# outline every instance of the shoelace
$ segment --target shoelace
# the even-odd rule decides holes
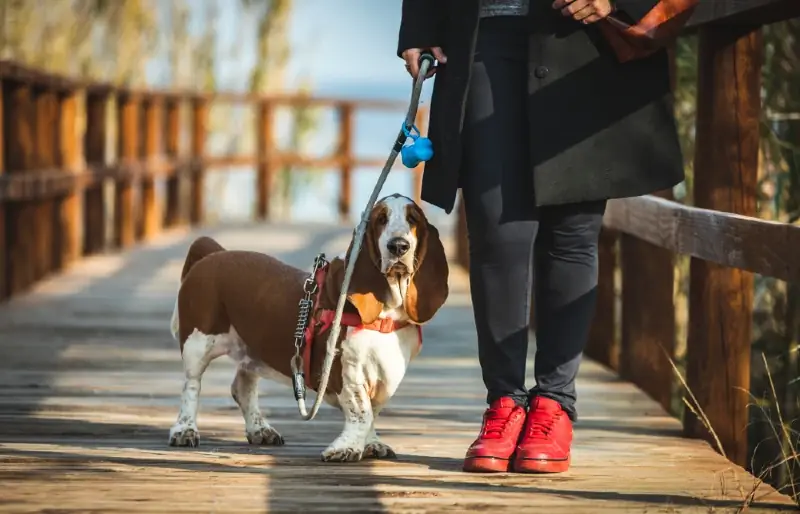
[[[536,412],[530,419],[527,429],[527,438],[538,440],[550,440],[550,433],[557,422],[563,414],[563,411],[558,411],[556,412]]]
[[[484,432],[483,437],[493,439],[502,437],[504,431],[508,423],[520,416],[517,410],[512,411],[510,415],[506,417],[502,417],[496,410],[488,410],[485,416],[484,423]]]

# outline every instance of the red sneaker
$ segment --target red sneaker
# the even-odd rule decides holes
[[[519,442],[513,464],[513,470],[522,473],[557,473],[567,471],[570,466],[570,450],[573,434],[572,423],[567,414],[558,402],[544,397],[535,397],[528,413],[526,423]]]
[[[511,457],[514,451],[524,424],[526,412],[524,408],[517,405],[512,398],[504,397],[493,402],[485,412],[483,418],[483,422],[480,434],[467,451],[463,467],[463,471],[474,472],[508,472]]]

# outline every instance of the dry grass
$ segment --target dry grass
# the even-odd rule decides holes
[[[726,481],[726,476],[729,472],[733,478],[733,484],[742,496],[742,504],[737,508],[736,513],[744,513],[759,500],[764,497],[758,495],[758,490],[772,471],[786,465],[788,480],[786,484],[775,488],[780,492],[790,491],[792,499],[800,505],[800,498],[797,493],[798,483],[795,477],[793,464],[800,463],[800,456],[797,451],[799,439],[797,433],[792,441],[793,432],[785,422],[772,377],[768,365],[766,368],[772,396],[771,405],[775,408],[779,423],[774,422],[768,414],[768,408],[757,401],[753,403],[764,413],[776,440],[785,442],[781,445],[782,453],[781,457],[761,472],[752,484],[745,484],[739,475],[733,467],[720,473],[720,489],[723,494],[727,492],[730,484]],[[687,394],[683,398],[683,402],[687,409],[697,417],[709,433],[713,439],[715,448],[722,456],[727,457],[720,439],[683,375],[674,360],[662,346],[662,348],[676,376]],[[766,366],[766,357],[762,352],[762,357]]]

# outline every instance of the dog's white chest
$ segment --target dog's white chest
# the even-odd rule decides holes
[[[351,380],[363,383],[371,393],[372,398],[381,403],[393,396],[402,381],[411,360],[420,352],[420,333],[417,327],[409,325],[391,333],[381,333],[376,331],[348,328],[347,337],[343,343],[341,357],[343,362],[353,366],[342,366],[346,370],[352,370],[343,377],[346,383]],[[356,376],[345,376],[350,373]]]

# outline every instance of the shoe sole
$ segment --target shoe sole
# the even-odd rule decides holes
[[[504,459],[492,457],[473,457],[465,459],[463,467],[463,471],[467,472],[486,473],[503,473],[508,472],[510,463],[509,459]]]
[[[567,471],[570,467],[571,459],[569,456],[568,458],[561,460],[518,459],[514,459],[512,466],[513,471],[518,473],[537,474],[562,473]]]

